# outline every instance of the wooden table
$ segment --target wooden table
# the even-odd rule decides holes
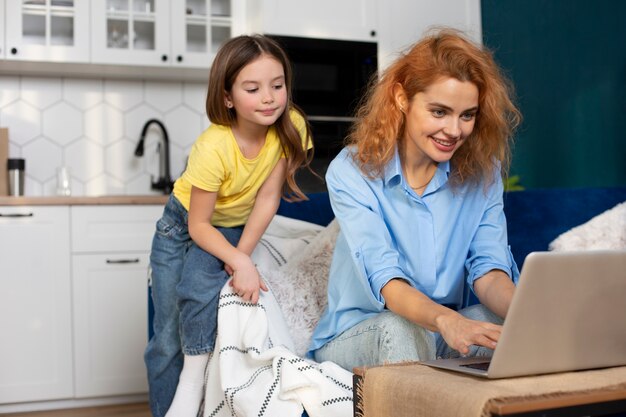
[[[465,416],[507,416],[524,417],[529,416],[556,417],[626,415],[626,367],[566,373],[532,377],[489,380],[432,368],[416,363],[367,368],[355,368],[353,381],[354,387],[354,415],[365,417],[409,417],[446,415]],[[472,393],[483,395],[486,400],[482,405],[471,404],[475,399]],[[441,415],[445,402],[451,403],[458,408],[451,408]],[[587,380],[589,381],[589,390],[580,390]],[[428,402],[438,405],[428,410]],[[369,395],[368,405],[363,399]]]

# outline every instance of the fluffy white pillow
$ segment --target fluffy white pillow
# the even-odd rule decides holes
[[[327,281],[334,248],[339,229],[338,222],[334,220],[323,230],[299,253],[295,255],[283,266],[277,269],[259,267],[259,271],[269,285],[281,308],[288,328],[295,344],[295,353],[300,356],[304,356],[308,348],[312,333],[327,303]]]
[[[549,244],[549,250],[560,251],[600,250],[605,249],[626,249],[626,201],[604,212],[585,223],[570,230],[562,234]]]

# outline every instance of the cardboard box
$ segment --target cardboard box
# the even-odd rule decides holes
[[[8,149],[9,141],[8,132],[8,128],[0,128],[0,196],[4,196],[8,195],[8,182],[7,169]]]

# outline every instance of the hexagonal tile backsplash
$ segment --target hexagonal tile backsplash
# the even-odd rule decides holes
[[[170,141],[170,160],[172,176],[175,180],[183,171],[191,147],[196,138],[209,124],[205,112],[206,85],[201,83],[95,79],[81,79],[38,77],[0,76],[0,127],[9,127],[9,157],[26,158],[26,180],[25,195],[30,196],[56,195],[56,171],[63,165],[70,171],[72,195],[159,194],[150,189],[151,177],[158,175],[159,163],[157,148],[161,133],[157,128],[150,128],[146,140],[144,157],[138,158],[133,155],[143,124],[150,118],[157,118],[165,124]]]

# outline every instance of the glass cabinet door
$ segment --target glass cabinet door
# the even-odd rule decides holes
[[[170,58],[169,53],[169,2],[165,0],[92,0],[92,25],[93,29],[92,48],[92,61],[100,63],[157,65],[169,65]]]
[[[175,59],[172,64],[190,67],[210,67],[213,57],[221,45],[233,35],[232,25],[233,19],[234,0],[173,0],[172,5],[172,46]]]
[[[89,0],[12,0],[6,2],[6,16],[11,18],[6,19],[6,44],[5,58],[17,60],[51,61],[62,62],[89,62]]]

